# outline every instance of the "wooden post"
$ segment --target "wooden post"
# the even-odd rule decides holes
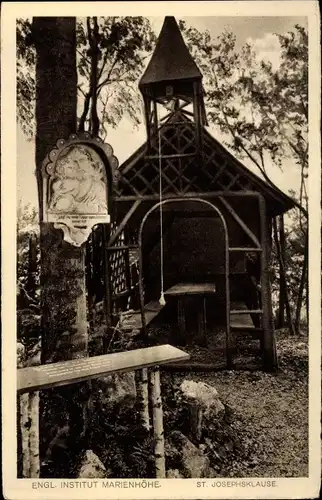
[[[163,419],[162,401],[161,394],[160,376],[160,372],[158,367],[154,367],[150,372],[151,391],[151,395],[153,407],[153,428],[154,438],[155,452],[155,456],[156,478],[166,478],[165,463],[164,438]]]
[[[201,152],[202,142],[201,123],[200,102],[200,84],[194,81],[193,86],[193,98],[194,118],[196,126],[196,139],[197,149],[197,153],[199,156]]]
[[[37,391],[32,392],[20,395],[20,419],[22,460],[22,474],[23,478],[39,478],[40,468],[39,445],[39,392]]]
[[[267,371],[273,371],[277,369],[277,362],[275,344],[273,318],[272,314],[271,293],[268,264],[268,229],[265,200],[263,196],[259,194],[258,198],[259,202],[260,229],[262,252],[260,253],[261,259],[261,288],[262,298],[263,320],[263,343],[264,351],[263,355],[264,367]]]
[[[233,352],[233,339],[231,329],[231,308],[230,285],[230,266],[229,243],[229,238],[227,228],[228,227],[224,226],[225,230],[225,295],[226,301],[225,299],[226,333],[226,347],[227,369],[231,371],[234,367]]]
[[[22,474],[23,478],[30,478],[30,458],[29,435],[29,393],[25,394],[21,394],[19,399],[20,405],[20,417],[21,439],[22,463]]]
[[[29,431],[30,461],[30,473],[29,478],[39,478],[40,468],[39,445],[39,391],[29,393],[29,422],[30,426]]]
[[[147,148],[149,152],[151,149],[151,121],[150,117],[151,105],[151,99],[145,94],[143,94],[144,104],[145,123],[146,127],[147,144]]]
[[[148,386],[148,368],[143,368],[139,373],[138,393],[141,419],[142,426],[149,432],[150,430],[149,401]]]

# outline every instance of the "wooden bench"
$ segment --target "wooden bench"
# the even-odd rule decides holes
[[[179,362],[189,359],[190,355],[169,344],[115,353],[23,368],[17,369],[17,392],[20,397],[20,408],[30,409],[20,413],[23,443],[21,447],[25,450],[30,448],[31,452],[25,453],[23,461],[23,477],[38,478],[40,470],[39,455],[39,390],[49,389],[69,385],[112,374],[141,370],[146,384],[142,385],[148,391],[148,368],[153,367],[150,373],[151,398],[154,402],[152,422],[155,446],[156,468],[156,477],[165,477],[164,443],[163,430],[163,420],[160,377],[159,366]],[[148,428],[149,422],[148,392],[144,397],[146,403],[145,414],[147,414]]]

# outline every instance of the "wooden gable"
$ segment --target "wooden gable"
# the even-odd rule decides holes
[[[162,196],[179,196],[191,194],[232,191],[255,191],[260,193],[265,197],[268,211],[271,215],[277,215],[285,212],[294,206],[293,201],[281,191],[265,182],[249,170],[203,128],[203,154],[198,156],[195,140],[194,122],[190,120],[186,113],[180,110],[171,115],[162,125],[159,132],[161,140],[161,161],[159,154],[158,136],[154,136],[152,140],[152,149],[148,156],[146,152],[146,144],[142,145],[131,157],[120,166],[118,183],[114,197],[124,199],[141,199],[160,195],[160,165],[162,174]]]

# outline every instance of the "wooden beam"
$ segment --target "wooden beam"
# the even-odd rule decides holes
[[[109,252],[121,250],[136,249],[138,249],[138,245],[132,244],[128,245],[126,245],[114,246],[108,247],[107,249]]]
[[[120,175],[118,186],[120,186],[120,183],[124,183],[125,184],[135,193],[134,196],[140,196],[140,191],[139,191],[133,186],[131,181],[129,181],[121,172],[121,177]]]
[[[164,168],[165,167],[161,168],[161,175],[163,178],[167,183],[167,185],[162,184],[162,190],[171,186],[174,191],[175,191],[174,195],[178,196],[179,195],[179,191],[173,183],[172,181],[167,175]],[[154,168],[158,175],[159,175],[159,166],[156,165],[152,162],[151,161],[150,165]],[[160,198],[160,194],[158,193],[157,195],[153,195],[151,196],[156,196],[156,199],[159,200]],[[163,197],[164,199],[164,194]]]
[[[260,249],[261,248],[261,244],[257,238],[254,234],[242,220],[238,215],[230,204],[221,196],[219,198],[221,202],[230,214],[243,230],[252,241],[255,245],[256,247]]]
[[[262,250],[261,248],[245,247],[231,247],[230,246],[229,251],[234,252],[261,252]]]
[[[218,218],[218,215],[212,210],[213,211],[207,210],[183,210],[171,208],[167,207],[167,209],[163,211],[166,214],[173,213],[176,218]],[[154,214],[150,216],[156,219],[158,215],[159,214]]]
[[[210,191],[206,192],[190,191],[185,192],[181,196],[185,198],[196,197],[201,198],[232,197],[240,197],[238,198],[249,197],[258,198],[260,193],[253,191],[231,191],[219,190],[217,191]],[[118,202],[139,200],[144,201],[159,201],[159,194],[153,195],[136,195],[122,196],[113,197],[113,201]],[[177,194],[173,193],[168,193],[163,195],[163,199],[177,198]]]
[[[232,187],[237,181],[240,176],[239,172],[238,174],[231,178],[230,182],[228,183],[227,188],[228,190],[232,188]],[[230,174],[230,172],[226,172]]]
[[[277,358],[274,334],[274,327],[272,311],[271,294],[268,263],[268,232],[265,200],[263,196],[259,196],[260,227],[262,251],[260,255],[261,259],[261,293],[263,313],[263,350],[264,368],[268,371],[275,371],[277,367]]]
[[[242,309],[240,310],[232,310],[231,309],[230,314],[234,315],[245,314],[262,314],[263,312],[264,311],[260,309],[256,310]]]
[[[161,155],[162,159],[176,158],[180,158],[191,157],[196,156],[196,153],[190,153],[184,154],[177,153],[179,154]],[[146,156],[146,159],[159,159],[159,156],[157,155],[153,155],[155,156]]]
[[[112,247],[113,245],[116,241],[119,236],[125,228],[130,219],[133,215],[141,203],[141,200],[137,199],[136,200],[133,204],[130,209],[124,217],[120,224],[118,226],[115,232],[111,236],[108,243],[108,247]]]
[[[29,392],[77,383],[103,376],[119,373],[129,372],[152,366],[167,364],[173,362],[190,359],[190,355],[168,344],[163,345],[91,357],[35,366],[26,368],[17,369],[17,391],[19,394]]]

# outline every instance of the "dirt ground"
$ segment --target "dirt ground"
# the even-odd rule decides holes
[[[230,407],[234,414],[236,433],[241,433],[243,441],[248,451],[243,457],[234,459],[227,470],[223,471],[223,475],[229,475],[233,477],[303,477],[308,476],[308,357],[307,334],[291,338],[286,331],[278,331],[276,334],[279,363],[279,371],[275,374],[270,374],[259,371],[221,371],[217,372],[176,374],[177,379],[185,378],[205,382],[216,387],[222,402]]]

